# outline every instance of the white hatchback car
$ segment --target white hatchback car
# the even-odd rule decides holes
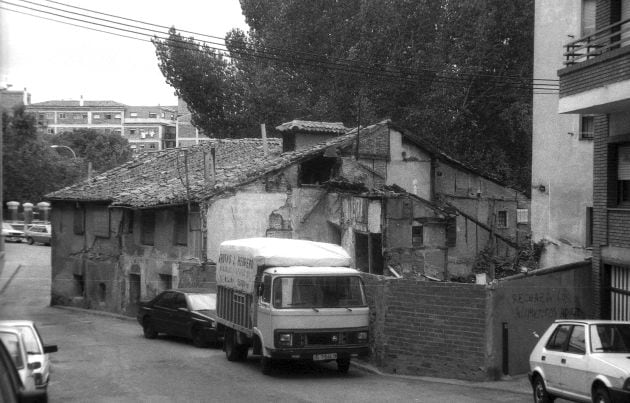
[[[44,394],[46,393],[50,377],[51,365],[49,354],[58,351],[57,345],[47,345],[43,343],[43,340],[36,326],[32,321],[26,320],[0,320],[0,328],[2,327],[14,329],[22,335],[27,356],[27,363],[30,368],[29,375],[32,380],[33,387]],[[26,381],[23,379],[25,386],[32,381],[30,379]]]
[[[556,320],[542,336],[530,355],[530,367],[529,378],[533,389],[534,401],[538,403],[552,402],[556,397],[575,401],[601,403],[630,401],[630,322],[598,320]]]

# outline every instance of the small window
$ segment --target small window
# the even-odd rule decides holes
[[[625,205],[630,204],[630,145],[623,145],[618,147],[617,152],[617,203]]]
[[[455,247],[457,243],[457,217],[452,217],[447,219],[446,228],[446,247]]]
[[[132,135],[135,135],[136,133],[136,129],[130,129],[129,133]]]
[[[142,229],[141,238],[141,243],[145,245],[154,245],[155,223],[155,212],[150,210],[145,210],[141,212],[141,225]]]
[[[580,115],[580,140],[592,140],[594,137],[594,115]]]
[[[50,134],[54,134],[54,129],[52,128],[47,128],[47,133]]]
[[[497,212],[497,227],[500,228],[507,228],[508,226],[508,221],[507,217],[508,217],[507,211],[503,210]]]
[[[188,214],[186,208],[179,208],[174,211],[174,240],[176,245],[187,245],[188,241]]]
[[[74,114],[73,118],[76,120],[78,120],[82,119],[82,114]]]
[[[103,118],[107,120],[112,119],[112,114],[106,114],[103,116],[105,117]]]
[[[93,119],[100,119],[100,114],[94,114],[92,115]]]
[[[138,113],[136,112],[131,112],[130,115],[130,117],[135,118],[139,117],[138,116]]]
[[[415,221],[412,227],[412,246],[415,247],[419,247],[423,246],[423,225],[416,222]]]
[[[113,133],[119,135],[121,135],[121,129],[114,129]]]
[[[586,207],[585,232],[585,246],[590,248],[593,244],[593,207]]]
[[[167,290],[173,288],[172,285],[172,276],[167,274],[160,274],[159,277],[159,282],[160,290]]]
[[[155,143],[151,143],[150,145],[149,143],[149,148],[152,149],[156,149],[156,145]]]
[[[43,120],[45,119],[45,115],[42,113],[41,112],[38,116],[39,120]]]
[[[149,133],[150,137],[154,137],[155,133],[155,130],[149,130]]]
[[[120,119],[121,118],[121,114],[117,114],[114,116],[116,119]]]
[[[150,112],[149,114],[149,118],[155,119],[156,117],[157,119],[157,113],[154,113]]]
[[[529,222],[528,209],[517,209],[517,223],[520,224],[526,224]]]
[[[64,113],[59,113],[58,116],[60,119],[64,119],[66,118],[66,114]]]

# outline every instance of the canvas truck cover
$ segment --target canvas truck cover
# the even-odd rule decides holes
[[[316,267],[350,267],[351,259],[347,252],[340,246],[332,244],[302,240],[271,238],[251,238],[225,241],[220,245],[220,254],[216,274],[217,285],[252,294],[254,290],[254,284],[258,266],[277,267],[303,266]]]

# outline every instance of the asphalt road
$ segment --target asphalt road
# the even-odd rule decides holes
[[[220,348],[196,348],[186,340],[163,337],[153,340],[144,339],[139,325],[134,321],[49,306],[50,284],[50,246],[19,244],[6,244],[5,268],[0,273],[0,319],[21,318],[35,320],[47,344],[58,344],[59,351],[53,354],[51,383],[49,387],[50,402],[322,402],[381,402],[390,401],[415,402],[531,402],[531,397],[519,391],[506,391],[468,385],[456,385],[440,382],[377,375],[352,367],[347,375],[337,373],[335,364],[293,364],[280,367],[269,377],[260,372],[258,359],[251,357],[244,363],[228,362]]]

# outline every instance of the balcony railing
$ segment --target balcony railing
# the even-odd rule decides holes
[[[571,42],[565,45],[565,52],[563,55],[565,58],[564,65],[571,65],[591,59],[610,51],[621,47],[630,45],[630,18],[613,24],[595,32],[592,34]]]

